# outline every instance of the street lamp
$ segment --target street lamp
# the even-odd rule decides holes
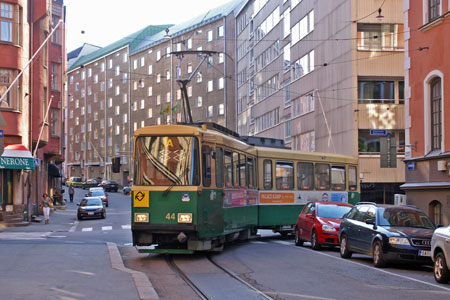
[[[376,18],[378,21],[382,21],[384,18],[384,17],[381,13],[382,11],[381,6],[378,10],[378,16],[377,14]]]

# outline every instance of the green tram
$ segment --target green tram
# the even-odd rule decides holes
[[[134,138],[134,166],[132,194],[132,229],[133,244],[141,252],[166,253],[193,253],[197,251],[221,251],[226,242],[238,239],[245,240],[256,234],[257,229],[271,229],[282,234],[291,232],[301,210],[307,201],[338,201],[354,203],[359,201],[359,188],[357,159],[348,156],[319,153],[308,153],[290,150],[284,147],[280,140],[253,137],[241,138],[235,133],[218,125],[210,123],[183,125],[162,125],[146,127],[136,130]]]

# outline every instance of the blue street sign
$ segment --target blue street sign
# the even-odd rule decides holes
[[[416,166],[415,162],[408,162],[407,165],[407,169],[410,170],[416,170]]]
[[[4,138],[4,133],[3,129],[0,129],[0,138]]]
[[[370,131],[370,135],[387,135],[387,130],[385,129],[371,129]]]
[[[39,158],[36,158],[34,159],[35,163],[35,167],[38,167],[39,165]]]

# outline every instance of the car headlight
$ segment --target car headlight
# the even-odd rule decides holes
[[[145,223],[149,222],[149,213],[135,213],[134,215],[134,219],[135,223]]]
[[[395,245],[410,245],[409,240],[407,238],[395,237],[390,237],[389,239],[389,243]]]
[[[336,229],[334,227],[324,224],[322,226],[322,231],[327,232],[336,232]]]
[[[178,213],[178,223],[192,223],[192,213]]]

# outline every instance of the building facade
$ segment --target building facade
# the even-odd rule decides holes
[[[132,138],[135,130],[142,127],[151,125],[184,122],[182,97],[178,79],[186,80],[191,77],[186,90],[190,103],[194,122],[203,121],[213,121],[234,130],[235,126],[234,99],[234,63],[232,58],[234,54],[234,9],[243,1],[234,1],[200,15],[182,24],[150,26],[132,35],[82,57],[75,61],[67,72],[68,84],[67,121],[68,139],[67,164],[68,176],[80,176],[84,180],[91,178],[114,179],[122,185],[127,184],[131,177]],[[120,157],[121,166],[120,173],[113,173],[111,166],[113,157]],[[173,52],[185,51],[180,60]]]
[[[406,109],[405,113],[406,127],[406,141],[409,146],[405,161],[406,183],[401,187],[406,190],[407,202],[417,206],[426,212],[436,224],[450,225],[450,166],[450,126],[445,120],[446,111],[450,110],[448,103],[450,96],[450,81],[449,76],[450,62],[447,56],[450,42],[447,38],[450,24],[450,1],[437,1],[425,0],[423,1],[404,1],[405,31],[405,47],[409,50],[405,53]]]
[[[403,20],[401,0],[369,1],[341,0],[337,1],[297,0],[251,0],[246,3],[236,16],[236,76],[237,126],[239,134],[267,137],[282,137],[292,149],[342,154],[359,157],[362,199],[375,202],[390,203],[394,202],[394,194],[404,192],[398,188],[404,181],[404,173],[401,161],[404,156],[404,129]],[[392,168],[381,168],[380,157],[382,140],[389,139],[392,146],[399,150],[399,155],[389,164]],[[378,8],[382,8],[384,18],[378,17]],[[380,130],[382,136],[374,135],[374,130]]]
[[[52,196],[60,187],[57,183],[60,177],[59,166],[63,160],[61,139],[62,133],[62,126],[63,70],[65,70],[63,0],[33,1],[17,1],[0,1],[1,22],[0,50],[4,59],[0,60],[0,94],[2,98],[0,105],[0,111],[5,122],[1,124],[4,134],[5,151],[0,158],[0,212],[4,217],[13,214],[18,218],[24,218],[29,222],[32,215],[37,215],[42,193],[47,192]]]

